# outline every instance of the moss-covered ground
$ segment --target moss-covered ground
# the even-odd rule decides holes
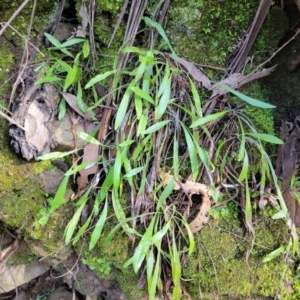
[[[236,211],[217,215],[196,237],[197,250],[190,257],[186,257],[183,269],[184,286],[193,299],[267,299],[279,296],[283,299],[300,299],[300,283],[298,279],[296,257],[282,255],[267,263],[262,263],[263,257],[280,246],[282,242],[287,241],[289,236],[282,221],[273,221],[270,216],[258,213],[256,225],[256,241],[247,265],[245,257],[250,241],[245,232],[241,214]],[[192,0],[185,1],[173,0],[164,26],[171,43],[178,55],[196,63],[224,69],[228,65],[233,47],[244,34],[251,22],[258,6],[259,0],[241,1],[230,0],[226,1]],[[27,240],[39,240],[32,251],[40,246],[47,253],[55,253],[63,244],[63,230],[68,222],[73,210],[72,205],[67,205],[52,216],[46,226],[37,225],[40,210],[47,205],[47,198],[37,180],[39,172],[52,168],[49,164],[38,162],[26,162],[13,153],[9,147],[7,122],[0,118],[0,198],[0,219],[7,227],[20,230]],[[119,231],[106,249],[101,249],[101,242],[92,252],[88,251],[88,234],[77,244],[76,249],[86,264],[100,277],[116,280],[130,299],[141,299],[144,292],[136,289],[139,277],[129,267],[125,269],[123,265],[132,254],[128,237]],[[102,73],[111,68],[118,51],[122,44],[126,22],[123,20],[111,48],[106,48],[117,21],[123,1],[98,0],[94,30],[99,58],[92,72]],[[253,49],[254,58],[253,63],[258,64],[265,60],[274,50],[287,25],[284,13],[278,7],[272,7],[269,15]],[[5,83],[12,74],[14,63],[21,58],[10,39],[17,43],[20,51],[22,42],[10,29],[0,41],[0,86],[1,102],[4,106],[8,97],[12,82]],[[260,132],[274,133],[272,112],[248,107],[245,112],[254,117],[254,121]],[[39,1],[34,27],[33,37],[39,33],[42,28],[46,27],[53,14],[53,1]],[[256,82],[245,87],[244,91],[251,96],[261,100],[268,101],[268,86],[262,89],[260,83]],[[30,14],[30,4],[12,25],[25,35]],[[0,11],[5,21],[22,1],[0,2]],[[222,77],[223,73],[206,67],[205,72],[215,80]],[[158,47],[162,50],[168,50],[166,44],[159,40]],[[152,11],[156,1],[149,1],[152,7],[146,11]],[[245,71],[252,69],[249,63]],[[81,1],[77,1],[77,12]],[[284,56],[281,63],[284,64]]]

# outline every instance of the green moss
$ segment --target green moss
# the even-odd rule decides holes
[[[292,266],[284,262],[284,257],[283,255],[267,263],[262,263],[262,258],[269,253],[280,246],[280,242],[288,238],[288,234],[283,223],[261,214],[257,216],[259,225],[255,227],[256,233],[256,238],[254,247],[251,254],[247,265],[245,258],[246,251],[248,250],[250,241],[244,239],[240,227],[235,227],[235,229],[227,230],[227,225],[222,220],[221,227],[212,226],[204,228],[196,237],[197,251],[191,256],[186,259],[183,269],[183,274],[185,279],[187,291],[191,294],[193,299],[200,298],[199,289],[204,299],[216,299],[217,296],[221,299],[229,297],[242,299],[260,297],[274,297],[281,295],[282,299],[297,299],[299,282],[295,275]],[[290,294],[290,289],[286,289],[288,280],[295,286],[293,295]],[[233,219],[227,218],[227,223]]]
[[[259,1],[236,1],[232,0],[228,1],[213,1],[204,0],[183,2],[178,0],[173,2],[168,14],[168,21],[166,27],[166,31],[171,43],[178,55],[194,62],[217,67],[226,67],[228,64],[228,55],[232,52],[232,48],[243,35],[246,31],[255,13]]]

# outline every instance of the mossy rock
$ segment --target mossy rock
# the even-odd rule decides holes
[[[251,241],[251,237],[245,240],[243,230],[239,227],[231,228],[231,230],[226,229],[226,225],[222,220],[220,226],[215,226],[213,221],[210,226],[206,226],[196,237],[196,250],[194,254],[186,259],[183,268],[184,285],[193,299],[199,299],[201,294],[203,299],[268,299],[272,299],[280,295],[281,299],[298,299],[300,281],[294,271],[294,266],[285,262],[285,256],[281,255],[268,262],[263,263],[263,258],[271,252],[281,246],[279,242],[290,238],[284,223],[278,220],[273,220],[269,217],[260,214],[258,224],[255,228],[256,232],[256,237],[254,246],[247,262],[246,254],[249,249]]]

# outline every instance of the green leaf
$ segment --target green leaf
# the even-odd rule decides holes
[[[166,120],[159,122],[155,124],[154,124],[148,128],[142,133],[144,134],[150,134],[157,131],[163,127],[171,121],[169,120]]]
[[[88,227],[89,226],[92,219],[92,215],[89,216],[89,217],[82,226],[81,226],[73,240],[72,244],[75,245],[81,237],[86,231]]]
[[[69,40],[68,40],[60,45],[58,48],[66,48],[72,46],[76,44],[85,42],[86,40],[82,38],[73,38]]]
[[[66,79],[65,78],[64,91],[65,91],[73,84],[77,82],[81,75],[81,71],[80,68],[74,65],[68,72]]]
[[[193,98],[197,112],[200,116],[201,118],[203,115],[201,105],[201,101],[197,90],[195,85],[193,81],[189,78],[189,80],[190,84],[193,97]]]
[[[242,100],[254,106],[262,108],[276,108],[276,106],[260,101],[245,95],[233,89],[228,86],[219,83],[218,85],[227,91],[228,91],[240,98]]]
[[[147,26],[151,26],[155,28],[168,45],[171,50],[173,55],[175,55],[175,51],[173,49],[165,32],[162,26],[158,23],[154,21],[147,17],[142,17],[142,18],[145,22]]]
[[[168,106],[169,100],[170,100],[171,88],[171,82],[172,76],[170,76],[167,81],[167,83],[164,89],[162,96],[160,97],[158,106],[156,110],[156,118],[157,120],[161,118],[165,112]]]
[[[245,152],[244,155],[243,165],[242,170],[238,178],[239,181],[242,181],[246,179],[248,175],[249,165],[249,161],[247,152]]]
[[[82,49],[84,58],[87,58],[89,56],[90,52],[90,47],[88,39],[87,41],[86,39],[83,45],[83,48]]]
[[[241,132],[241,142],[239,148],[237,159],[239,161],[240,161],[244,158],[245,150],[245,141],[246,143],[245,135],[244,131],[243,126],[240,120],[239,121]]]
[[[259,133],[247,133],[247,135],[249,135],[260,140],[275,144],[284,144],[282,140],[272,135]]]
[[[272,216],[272,219],[277,219],[286,218],[287,216],[287,212],[284,210],[280,210],[279,212]]]
[[[49,41],[56,47],[58,48],[62,46],[61,45],[60,41],[59,41],[54,37],[51,35],[47,33],[44,33],[44,34]]]
[[[145,109],[141,116],[140,117],[139,124],[138,122],[137,134],[138,138],[140,135],[144,135],[146,128],[146,127],[148,123],[148,109]]]
[[[163,228],[154,234],[150,240],[151,245],[152,244],[155,244],[162,240],[162,239],[166,234],[169,229],[171,224],[171,220],[169,220],[163,227]]]
[[[134,140],[126,140],[121,143],[117,145],[120,147],[126,147],[131,145],[136,141]]]
[[[87,202],[83,202],[79,208],[77,210],[70,221],[67,225],[65,231],[65,242],[68,243],[69,243],[72,237],[77,225],[83,209],[86,203]]]
[[[76,131],[77,136],[84,140],[92,144],[99,145],[104,145],[101,143],[96,139],[90,135],[84,132],[80,131]]]
[[[84,169],[88,169],[93,167],[94,166],[98,164],[99,159],[100,161],[100,156],[98,160],[98,161],[94,162],[88,162],[82,163],[76,166],[76,167],[69,170],[65,173],[65,176],[70,176],[75,174]]]
[[[145,167],[144,166],[142,167],[138,167],[131,170],[123,176],[123,178],[127,178],[132,177],[136,175],[142,171],[142,169],[143,171]]]
[[[94,248],[98,241],[100,237],[105,223],[107,218],[108,206],[108,202],[106,199],[105,204],[103,210],[99,219],[98,220],[92,233],[89,245],[89,250],[91,250]]]
[[[195,181],[198,175],[199,171],[199,163],[197,155],[197,150],[189,132],[185,125],[181,122],[180,122],[183,129],[187,145],[189,154],[190,164],[191,162],[192,176],[193,180]]]
[[[225,110],[223,111],[208,115],[202,118],[200,118],[196,121],[191,124],[190,127],[190,128],[194,128],[205,124],[213,121],[223,116],[229,112],[229,110]]]
[[[66,106],[66,100],[63,98],[62,98],[59,104],[59,109],[58,120],[62,120],[65,117],[67,109]]]
[[[52,213],[61,206],[66,203],[66,199],[65,201],[64,197],[69,179],[69,176],[65,176],[60,184],[60,185],[50,206],[49,213]]]
[[[263,258],[263,262],[267,262],[272,260],[278,256],[285,251],[286,251],[287,247],[286,245],[284,246],[282,246],[275,250],[270,253]]]
[[[42,155],[36,158],[36,160],[43,160],[58,159],[69,155],[73,153],[78,150],[71,150],[73,151],[63,152],[53,152]]]
[[[57,82],[62,80],[62,79],[54,75],[50,76],[46,76],[41,78],[36,81],[35,81],[34,85],[37,85],[45,83],[53,82]]]
[[[168,184],[163,191],[159,197],[158,201],[157,202],[156,209],[157,213],[162,207],[163,209],[163,205],[168,197],[170,196],[174,188],[175,184],[175,179],[173,178]]]
[[[132,87],[137,84],[133,80],[128,87],[125,92],[118,108],[117,113],[115,118],[115,122],[114,129],[117,130],[121,125],[123,121],[126,114],[132,92]]]
[[[102,74],[99,74],[91,79],[85,86],[85,90],[86,89],[103,80],[110,76],[110,75],[115,74],[116,70],[111,70],[113,71],[108,71]]]
[[[146,100],[152,104],[155,105],[155,103],[152,97],[144,91],[137,86],[131,88],[133,92],[141,98]]]

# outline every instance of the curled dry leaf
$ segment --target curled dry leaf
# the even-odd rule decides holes
[[[193,195],[201,195],[201,206],[199,212],[191,223],[189,223],[190,228],[193,233],[197,232],[201,230],[204,224],[208,223],[209,216],[208,214],[211,208],[211,193],[210,189],[207,185],[188,180],[184,183],[179,181],[175,181],[174,190],[178,190],[182,189],[190,198]],[[174,178],[174,176],[159,169],[158,174],[163,182],[164,186],[167,186]]]
[[[190,228],[193,234],[201,230],[203,226],[207,223],[209,219],[209,215],[208,214],[211,208],[210,190],[209,187],[204,184],[199,183],[191,181],[185,181],[187,182],[181,184],[182,188],[189,196],[196,195],[201,195],[202,201],[200,208],[200,210],[192,222],[189,223]]]

